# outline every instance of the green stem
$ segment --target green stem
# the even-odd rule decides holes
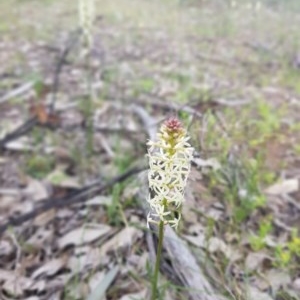
[[[91,47],[87,40],[86,45],[88,52],[86,55],[86,79],[88,95],[86,107],[86,113],[87,133],[87,149],[88,155],[91,155],[93,151],[93,122],[92,113],[93,107],[92,109],[93,104],[92,85],[92,80],[91,59]]]
[[[159,230],[158,243],[157,252],[156,261],[153,278],[152,285],[152,295],[151,300],[156,300],[157,294],[157,286],[159,271],[161,255],[162,251],[163,241],[163,236],[164,222],[162,221],[160,221],[159,226]]]

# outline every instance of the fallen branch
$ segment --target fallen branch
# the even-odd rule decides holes
[[[45,212],[52,209],[56,209],[69,206],[75,204],[81,203],[87,200],[87,198],[93,197],[101,193],[110,188],[117,183],[125,180],[129,178],[129,177],[146,169],[146,166],[140,167],[134,167],[130,169],[124,173],[112,179],[108,182],[103,184],[102,180],[98,180],[78,190],[74,191],[69,195],[65,197],[54,198],[46,199],[38,206],[30,212],[22,215],[15,218],[11,218],[5,223],[0,226],[0,236],[4,233],[8,227],[13,226],[19,226]]]
[[[6,144],[9,142],[18,138],[30,131],[37,123],[37,121],[38,121],[36,117],[32,117],[34,118],[31,118],[21,125],[16,129],[13,132],[9,133],[3,137],[0,141],[0,150],[2,150],[4,149]]]
[[[53,113],[56,100],[56,97],[59,86],[59,78],[64,64],[67,56],[76,43],[81,33],[78,29],[72,33],[68,42],[59,59],[58,60],[54,74],[53,87],[53,94],[51,103],[49,106],[50,114]],[[18,138],[23,135],[30,131],[38,122],[37,117],[33,117],[27,121],[15,130],[13,132],[9,133],[0,140],[0,150],[4,150],[6,143]],[[29,90],[34,86],[34,82],[29,82],[3,96],[0,100],[0,104]]]
[[[191,107],[186,104],[179,104],[171,100],[167,100],[162,98],[160,98],[156,95],[147,94],[147,99],[138,99],[137,103],[141,104],[154,106],[158,107],[162,109],[165,109],[176,112],[180,112],[179,111],[188,113],[197,117],[200,118],[204,115],[203,114],[197,110]]]

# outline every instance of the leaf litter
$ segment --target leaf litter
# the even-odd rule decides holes
[[[296,129],[299,122],[299,93],[290,86],[294,84],[292,76],[283,84],[282,69],[276,57],[284,52],[283,46],[270,48],[264,35],[269,30],[264,30],[254,38],[255,47],[249,46],[246,30],[241,26],[241,36],[233,39],[228,32],[220,32],[207,38],[195,33],[193,22],[198,25],[193,12],[201,13],[202,25],[211,24],[210,16],[216,11],[214,4],[207,4],[204,11],[190,3],[191,7],[180,7],[185,29],[177,36],[165,21],[152,19],[158,26],[143,26],[130,17],[111,18],[108,5],[97,22],[96,54],[93,63],[94,78],[93,89],[101,101],[93,102],[93,149],[90,157],[86,145],[87,134],[85,104],[86,91],[82,81],[85,71],[76,47],[72,50],[60,75],[59,91],[52,90],[53,65],[60,50],[67,44],[67,30],[58,30],[47,42],[36,36],[31,39],[21,35],[12,39],[7,32],[7,41],[1,41],[0,148],[0,225],[37,210],[38,214],[16,226],[13,221],[2,234],[0,242],[0,265],[1,299],[108,299],[146,299],[149,294],[149,275],[146,268],[152,254],[142,210],[135,202],[135,194],[140,187],[131,187],[129,192],[121,183],[100,194],[90,194],[89,186],[98,185],[122,173],[132,165],[143,162],[147,134],[168,115],[179,114],[190,128],[196,152],[183,214],[184,226],[178,234],[187,241],[201,267],[207,271],[208,280],[229,299],[297,299],[299,293],[299,242],[293,232],[299,227],[299,148],[300,137]],[[258,153],[263,153],[263,149],[267,149],[265,178],[258,178],[254,164],[247,165],[248,173],[238,172],[232,163],[233,156],[253,158]],[[62,202],[86,188],[85,201],[61,207],[62,203],[45,211],[39,208],[48,200],[60,198]],[[265,205],[259,205],[238,223],[234,223],[237,206],[250,207],[258,193],[266,201]],[[162,271],[165,278],[182,286],[186,283],[171,275],[177,267],[170,264],[170,252],[165,254]],[[170,287],[164,299],[196,299],[198,292],[184,291],[180,293]],[[53,3],[45,8],[54,20],[61,4]],[[266,7],[265,13],[270,17],[270,24],[276,24],[279,13]],[[169,11],[168,6],[152,4],[152,9]],[[54,93],[57,99],[54,111],[48,111]],[[266,48],[275,52],[263,58],[259,52]],[[27,74],[37,74],[40,78],[33,82],[27,79]],[[287,110],[286,116],[276,115],[272,108],[280,112],[285,106]],[[262,98],[269,106],[253,103],[256,98]],[[150,122],[141,111],[150,114],[155,122]],[[248,178],[253,178],[260,183],[256,188]],[[23,5],[21,10],[33,8],[29,2]],[[33,125],[26,125],[29,118],[35,118]],[[38,82],[42,83],[44,89],[38,89]],[[36,22],[41,16],[34,16],[32,20]],[[255,121],[245,125],[247,118]],[[260,87],[260,80],[268,83]],[[53,33],[57,24],[51,24]],[[21,54],[27,63],[18,58]]]

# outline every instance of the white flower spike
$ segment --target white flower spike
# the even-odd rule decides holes
[[[89,48],[90,48],[93,42],[93,32],[92,34],[93,29],[93,25],[95,17],[95,0],[78,0],[79,20],[79,24],[80,28],[83,32],[83,34],[87,42]]]
[[[149,146],[148,153],[149,163],[150,169],[148,175],[150,194],[148,200],[153,213],[148,215],[148,222],[153,222],[157,223],[158,219],[162,221],[166,224],[170,224],[172,227],[177,228],[181,215],[181,207],[184,200],[184,191],[186,184],[192,158],[193,149],[188,142],[189,138],[186,136],[186,132],[181,123],[177,118],[170,118],[161,126],[157,141],[148,141],[147,145]]]

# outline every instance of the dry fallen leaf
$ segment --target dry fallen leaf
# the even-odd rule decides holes
[[[67,188],[74,188],[76,189],[81,188],[81,184],[79,182],[79,178],[70,176],[68,175],[62,170],[58,168],[52,172],[47,176],[46,180],[52,184],[52,185]]]
[[[63,296],[64,292],[62,291],[58,291],[50,295],[49,299],[46,300],[61,300]]]
[[[0,208],[1,212],[4,212],[5,210],[9,210],[9,209],[21,200],[21,194],[19,190],[18,189],[14,189],[6,190],[2,189],[0,192]]]
[[[257,288],[261,291],[266,291],[270,288],[270,284],[267,279],[260,276],[254,276],[252,279],[251,283]]]
[[[266,259],[270,259],[270,258],[266,253],[262,252],[250,252],[247,256],[245,262],[245,267],[247,271],[251,272],[255,270],[260,269],[261,266]]]
[[[14,272],[12,270],[11,274],[6,273],[7,278],[2,286],[2,290],[6,292],[6,293],[10,295],[14,295],[16,297],[23,297],[26,291],[36,292],[40,292],[38,293],[45,291],[46,287],[46,285],[45,281],[36,281],[26,277],[20,276]],[[0,273],[0,279],[2,274],[3,275],[4,275],[3,271],[1,275]]]
[[[62,237],[58,239],[58,245],[60,249],[64,248],[68,246],[73,245],[77,246],[92,242],[107,234],[111,231],[111,227],[105,224],[97,224],[97,225],[90,226],[92,225],[86,225],[73,230]]]
[[[45,185],[40,181],[36,180],[32,178],[28,178],[28,183],[25,189],[22,190],[23,195],[24,195],[31,200],[38,201],[48,198],[49,194],[49,193]]]
[[[218,251],[222,252],[226,257],[229,257],[230,255],[230,250],[229,248],[224,241],[216,237],[211,237],[208,241],[207,246],[208,244],[208,250],[210,253],[214,253]]]
[[[33,151],[34,149],[30,144],[28,137],[22,137],[16,140],[11,141],[7,143],[6,142],[5,148],[12,151]]]
[[[97,196],[93,198],[86,201],[85,204],[87,206],[99,205],[103,205],[107,206],[111,205],[112,201],[113,201],[112,196],[104,196],[100,195],[102,196]]]
[[[206,241],[206,239],[205,234],[201,234],[196,236],[188,235],[183,235],[183,238],[187,240],[189,242],[195,246],[203,248],[205,248],[207,244]]]
[[[12,279],[16,277],[16,275],[13,271],[9,271],[1,269],[0,270],[0,282],[5,281]]]
[[[80,280],[74,285],[75,284],[66,287],[67,293],[69,299],[74,299],[78,300],[83,299],[87,299],[88,294],[89,290],[87,283],[84,281]],[[60,300],[62,298],[58,299]],[[103,299],[98,299],[101,300]]]
[[[266,277],[270,284],[275,295],[280,288],[284,288],[288,286],[291,282],[291,278],[289,274],[287,272],[281,271],[277,269],[272,269],[267,272]]]
[[[50,291],[55,291],[59,292],[58,295],[60,295],[63,291],[72,277],[73,275],[70,273],[66,273],[68,274],[63,274],[55,276],[52,280],[47,280],[47,289]],[[58,298],[52,298],[61,300],[62,298],[60,297]]]
[[[216,158],[211,158],[206,160],[199,158],[194,158],[193,161],[199,169],[200,168],[210,168],[215,171],[220,169],[221,167],[221,165]]]
[[[12,242],[11,242],[7,240],[1,240],[0,243],[0,258],[3,259],[3,257],[6,257],[10,255],[14,252],[15,247],[13,246]]]
[[[300,294],[300,277],[296,278],[293,282],[293,288],[299,292]]]
[[[99,284],[103,279],[105,276],[105,272],[98,272],[94,274],[89,278],[89,280],[88,284],[91,291],[93,291]]]
[[[54,275],[63,268],[66,264],[66,260],[62,258],[57,258],[59,259],[54,259],[49,261],[45,264],[39,268],[35,270],[33,274],[31,276],[32,279],[43,278],[50,276],[50,277]]]
[[[273,300],[273,299],[269,294],[259,291],[257,288],[249,286],[247,287],[246,288],[246,294],[245,294],[247,298],[245,299],[250,300]]]
[[[287,179],[277,183],[269,187],[265,190],[265,193],[271,195],[277,195],[288,194],[296,192],[299,190],[299,180],[296,178],[292,178],[294,179]]]
[[[30,113],[32,117],[36,117],[39,123],[43,125],[47,124],[52,125],[58,125],[60,121],[60,120],[59,116],[49,111],[46,106],[42,103],[35,103],[30,105]]]
[[[101,253],[99,248],[92,248],[87,246],[85,247],[76,248],[75,255],[70,258],[67,265],[68,269],[70,269],[73,275],[78,273],[82,273],[87,270],[94,269],[101,265],[105,265],[109,263],[109,258]]]
[[[53,230],[40,227],[35,233],[35,234],[30,237],[26,242],[26,244],[33,246],[36,248],[42,248],[46,246],[50,243],[54,236],[54,234]]]
[[[54,208],[43,213],[38,215],[34,220],[33,224],[39,227],[43,227],[56,217],[56,211]]]
[[[107,253],[113,250],[116,251],[124,248],[129,247],[139,238],[143,236],[143,235],[142,231],[134,227],[126,227],[116,235],[113,237],[101,247],[101,252],[106,253]]]
[[[233,262],[240,259],[241,257],[241,253],[237,250],[239,249],[234,249],[230,246],[228,245],[222,240],[216,237],[213,237],[209,239],[207,243],[208,250],[210,253],[214,253],[219,252],[223,253],[226,258]]]
[[[132,293],[127,295],[123,295],[120,299],[121,300],[135,300],[146,299],[147,290],[145,289],[137,293]]]
[[[100,280],[94,289],[93,289],[87,298],[87,300],[102,300],[105,296],[106,291],[115,279],[119,271],[119,267],[117,266],[116,266],[106,273],[101,281]]]

